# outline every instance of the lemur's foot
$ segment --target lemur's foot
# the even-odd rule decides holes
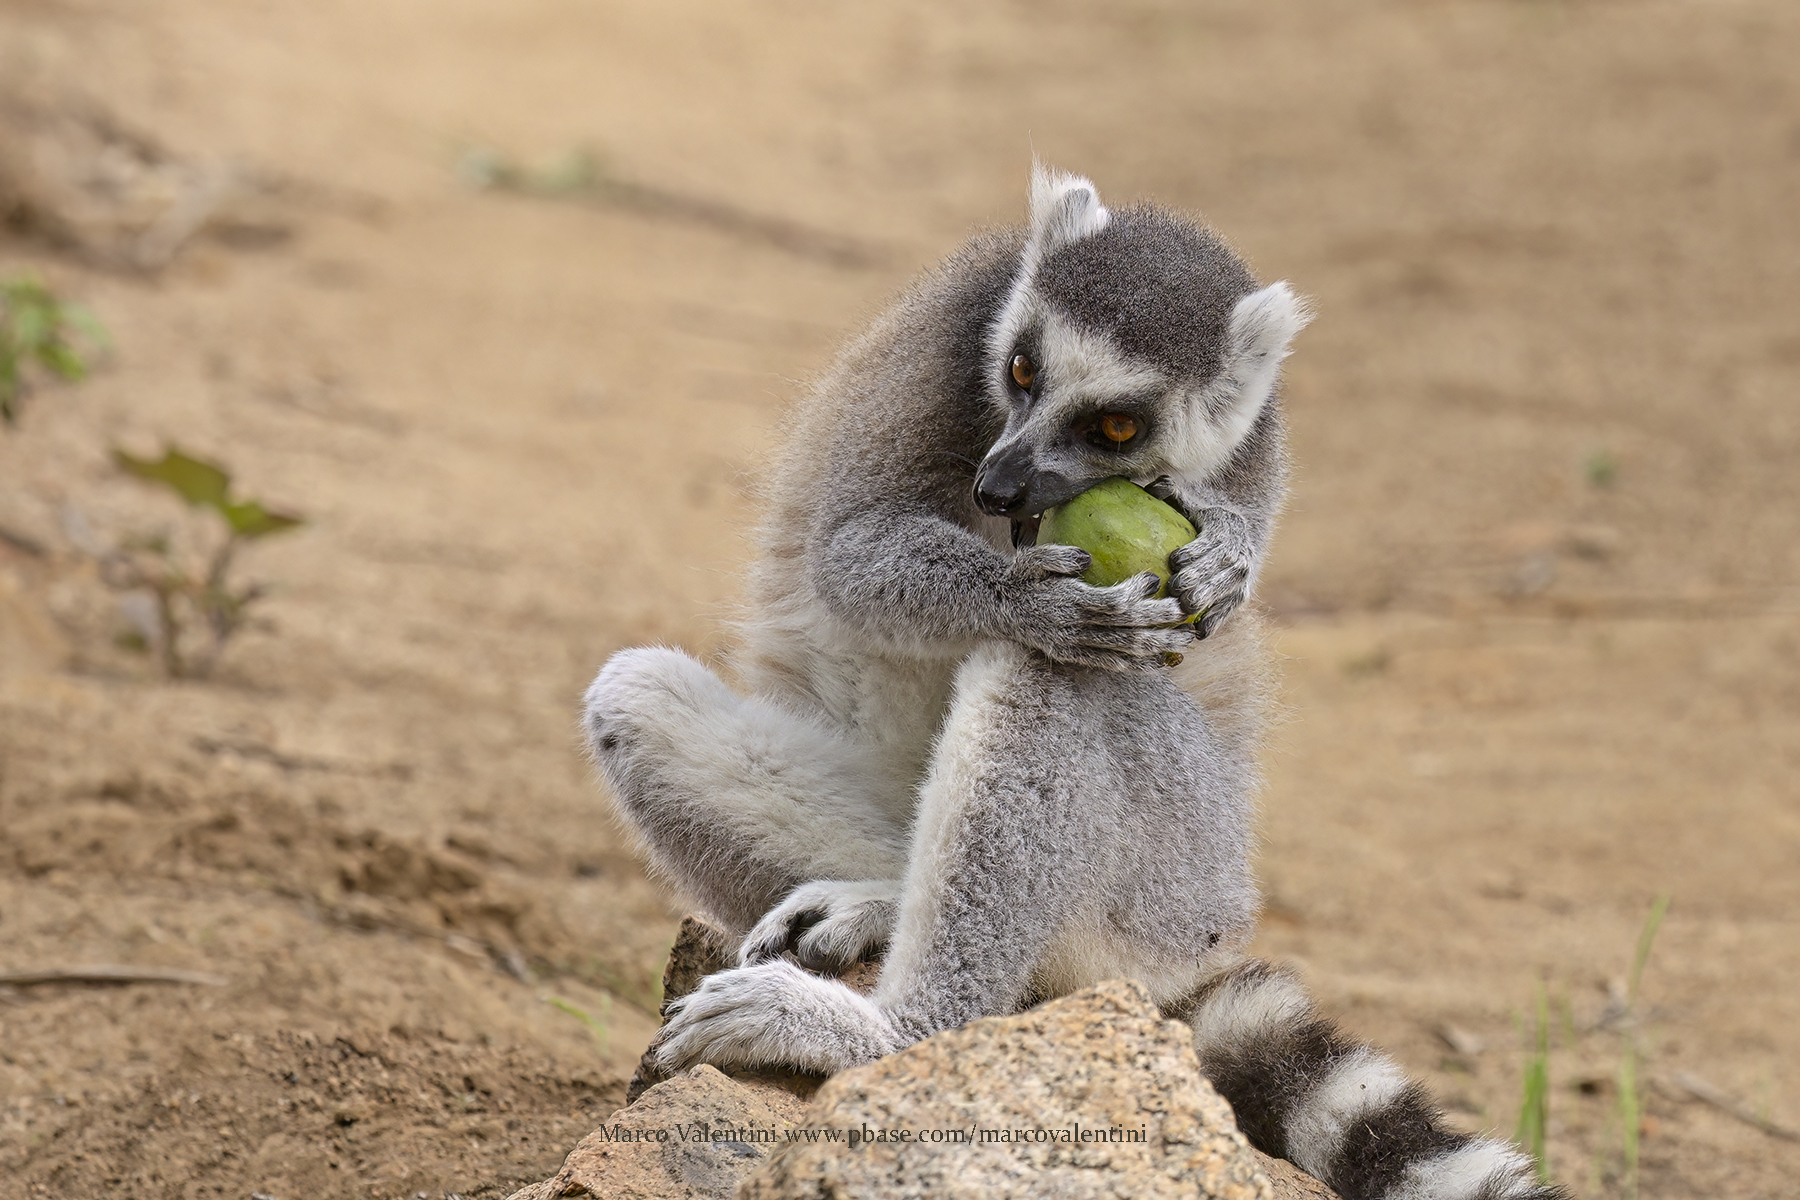
[[[783,959],[723,972],[707,977],[695,992],[670,1004],[667,1023],[654,1042],[657,1064],[669,1074],[702,1062],[721,1067],[778,1066],[830,1075],[898,1050],[902,1039],[878,1007],[843,984],[807,973]]]
[[[840,973],[888,944],[896,918],[900,886],[896,881],[821,881],[801,885],[758,921],[746,938],[740,952],[740,963],[749,965],[775,959],[791,948],[801,964],[811,970]]]
[[[1196,624],[1196,632],[1201,639],[1211,635],[1245,599],[1255,554],[1244,518],[1224,508],[1207,509],[1202,535],[1170,555],[1170,565],[1174,571],[1169,588],[1185,614],[1204,613]]]

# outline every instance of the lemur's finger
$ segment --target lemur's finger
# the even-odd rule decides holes
[[[1241,577],[1247,577],[1249,570],[1249,562],[1222,549],[1195,557],[1175,568],[1174,577],[1178,586],[1184,581],[1196,580],[1222,574],[1235,574]]]
[[[1183,654],[1173,651],[1165,651],[1155,657],[1145,657],[1118,651],[1106,651],[1095,648],[1064,656],[1063,661],[1073,665],[1125,674],[1130,673],[1146,673],[1178,665],[1183,659]]]
[[[869,952],[887,943],[893,922],[894,905],[883,901],[867,901],[835,914],[806,931],[795,943],[796,957],[802,966],[810,970],[838,973],[866,957]]]
[[[1247,573],[1236,569],[1229,569],[1201,579],[1197,579],[1178,590],[1184,605],[1190,611],[1201,611],[1213,605],[1228,599],[1242,599],[1247,583]]]
[[[1189,648],[1195,636],[1194,630],[1186,623],[1171,627],[1130,628],[1097,626],[1082,630],[1076,638],[1077,645],[1092,650],[1120,653],[1132,658],[1141,659],[1150,665],[1159,665],[1167,652],[1179,653]]]
[[[790,900],[764,916],[752,930],[740,951],[740,965],[749,965],[778,958],[795,942],[802,932],[824,917],[823,910],[810,905],[795,904]]]
[[[1111,587],[1095,589],[1083,596],[1082,606],[1089,618],[1101,618],[1093,623],[1130,627],[1149,626],[1179,622],[1185,614],[1181,612],[1179,602],[1169,599],[1158,600],[1152,599],[1163,583],[1155,573],[1146,572]]]
[[[1178,599],[1172,597],[1161,599],[1135,602],[1128,606],[1093,607],[1086,610],[1084,625],[1104,628],[1137,629],[1171,625],[1183,621],[1187,615]]]
[[[1196,634],[1200,639],[1210,637],[1235,609],[1242,597],[1228,597],[1214,605],[1196,624],[1200,627]]]
[[[789,938],[789,928],[784,925],[778,933],[758,935],[754,940],[747,940],[740,950],[739,965],[752,965],[779,958],[785,949]]]
[[[1072,577],[1081,575],[1092,566],[1092,557],[1088,552],[1077,547],[1050,544],[1026,548],[1019,551],[1015,559],[1015,570],[1021,571],[1029,578],[1040,579],[1056,576]]]
[[[749,998],[742,987],[736,986],[731,978],[737,972],[725,972],[705,978],[697,990],[669,1005],[668,1020],[653,1044],[658,1065],[666,1071],[683,1069],[705,1059],[725,1028],[721,1022],[743,1007]]]
[[[1189,567],[1179,571],[1173,576],[1172,589],[1187,603],[1215,600],[1230,593],[1243,591],[1248,579],[1249,569],[1247,564],[1223,555],[1209,556]]]

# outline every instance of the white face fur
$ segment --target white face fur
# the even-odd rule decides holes
[[[1029,474],[1025,503],[1032,514],[1069,498],[1105,478],[1123,474],[1143,484],[1161,475],[1202,479],[1223,465],[1251,428],[1273,392],[1281,362],[1309,314],[1285,281],[1242,296],[1233,310],[1220,352],[1218,373],[1209,380],[1172,379],[1164,369],[1122,351],[1105,333],[1079,327],[1044,302],[1034,284],[1039,265],[1051,252],[1104,230],[1112,218],[1089,180],[1035,166],[1032,175],[1030,231],[1019,276],[989,336],[990,396],[1006,415],[1006,429],[983,463],[985,476]]]

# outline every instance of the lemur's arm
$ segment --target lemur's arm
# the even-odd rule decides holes
[[[963,648],[982,639],[1007,639],[1038,649],[1056,661],[1121,670],[1158,667],[1191,643],[1192,630],[1180,625],[1181,606],[1173,599],[1154,600],[1158,582],[1148,574],[1108,588],[1096,588],[1075,578],[1092,564],[1086,552],[1068,546],[1029,547],[1005,556],[969,530],[921,506],[882,505],[817,528],[807,555],[811,583],[836,618],[855,630],[911,652],[941,656],[950,646]]]
[[[1199,637],[1210,636],[1249,594],[1256,582],[1285,492],[1285,459],[1280,412],[1271,400],[1226,464],[1206,476],[1169,475],[1151,485],[1150,490],[1183,512],[1201,532],[1195,540],[1171,554],[1172,590],[1186,614],[1205,613],[1196,624]]]

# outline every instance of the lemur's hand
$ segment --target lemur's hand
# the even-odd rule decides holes
[[[739,953],[741,966],[779,958],[786,950],[793,949],[800,963],[808,969],[837,974],[889,943],[897,911],[900,885],[893,881],[821,881],[800,885],[760,920],[748,934]]]
[[[1161,581],[1149,571],[1109,588],[1094,587],[1076,578],[1092,564],[1088,553],[1075,547],[1047,545],[1022,548],[1015,554],[1006,582],[1006,603],[1014,639],[1039,650],[1055,661],[1120,671],[1147,670],[1175,663],[1196,636],[1192,627],[1180,624],[1184,615],[1177,599],[1154,599]]]
[[[1221,506],[1203,510],[1200,536],[1170,555],[1172,574],[1170,591],[1178,600],[1185,615],[1204,613],[1194,625],[1200,638],[1212,635],[1245,598],[1255,554],[1247,521],[1239,514]]]

